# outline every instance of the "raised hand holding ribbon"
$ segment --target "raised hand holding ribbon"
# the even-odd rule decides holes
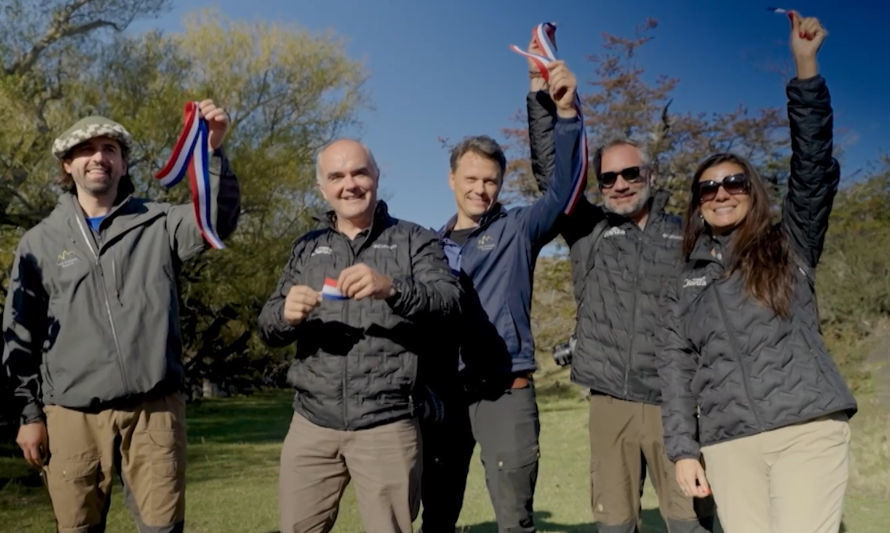
[[[186,103],[184,113],[184,126],[166,164],[154,176],[164,186],[173,187],[188,173],[193,207],[198,228],[207,243],[214,248],[221,249],[225,247],[215,229],[215,222],[212,218],[213,193],[210,182],[208,164],[209,150],[218,148],[221,144],[228,126],[228,119],[225,111],[215,106],[211,100],[205,100],[199,103],[191,101]],[[207,115],[203,115],[202,109],[206,111]]]
[[[208,138],[208,146],[211,151],[219,148],[222,144],[229,125],[229,118],[227,113],[223,108],[217,107],[212,99],[205,99],[198,103],[199,110],[201,115],[207,122],[209,131]]]
[[[555,37],[556,27],[554,23],[547,22],[536,25],[532,31],[532,40],[535,50],[541,50],[541,54],[523,50],[515,45],[510,45],[511,50],[527,58],[531,66],[535,66],[540,72],[545,81],[549,82],[551,97],[557,105],[557,112],[561,117],[570,119],[576,116],[584,123],[580,98],[576,91],[577,83],[575,77],[565,66],[564,62],[557,62]],[[573,162],[573,181],[577,186],[563,211],[567,215],[573,211],[577,201],[583,193],[583,185],[586,181],[588,158],[588,151],[586,129],[582,129],[582,133],[579,137],[579,144],[575,150],[576,158]],[[570,100],[575,112],[567,110],[565,101],[567,96]],[[557,84],[551,78],[555,73],[558,78]]]
[[[558,115],[563,118],[574,118],[578,113],[578,108],[576,105],[576,91],[577,83],[574,74],[568,69],[563,61],[557,60],[553,60],[548,66],[550,80],[549,85],[550,96],[556,105]]]

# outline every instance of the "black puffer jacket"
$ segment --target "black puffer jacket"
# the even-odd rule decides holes
[[[427,229],[389,216],[384,202],[379,201],[372,226],[351,241],[335,229],[332,212],[324,222],[325,227],[305,235],[296,242],[292,255],[276,288],[259,316],[260,333],[264,341],[273,346],[283,346],[296,341],[296,357],[288,374],[289,381],[296,389],[294,409],[316,425],[341,430],[362,429],[413,416],[412,396],[417,378],[418,358],[434,341],[435,321],[459,312],[459,290],[457,281],[447,265],[438,237]],[[282,313],[285,297],[293,285],[306,285],[320,291],[326,277],[337,278],[342,269],[361,262],[393,278],[398,293],[390,299],[323,300],[298,327],[284,322]]]
[[[839,179],[839,166],[832,156],[832,116],[829,93],[822,77],[791,81],[787,89],[793,151],[790,180],[781,225],[790,243],[795,275],[790,317],[782,318],[747,294],[741,274],[725,275],[731,256],[731,236],[717,239],[705,234],[698,241],[682,276],[666,291],[670,311],[666,314],[660,374],[663,379],[663,421],[667,453],[672,460],[699,456],[699,447],[754,434],[843,411],[852,416],[857,405],[821,340],[814,288],[814,270],[822,250],[831,207]]]
[[[664,211],[669,197],[668,191],[656,191],[650,201],[650,213],[644,230],[627,217],[608,213],[582,198],[571,216],[560,218],[557,228],[569,245],[575,296],[578,305],[576,330],[577,344],[573,355],[571,380],[594,391],[627,400],[658,404],[661,398],[661,385],[658,375],[655,341],[657,326],[660,320],[659,302],[665,283],[676,278],[681,268],[681,220]],[[549,95],[539,92],[529,94],[527,99],[532,165],[539,188],[545,190],[553,159],[551,136],[554,110]]]

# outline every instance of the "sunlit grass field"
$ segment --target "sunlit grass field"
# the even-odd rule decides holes
[[[269,533],[277,531],[277,506],[276,495],[278,455],[291,415],[289,391],[271,391],[244,397],[208,400],[189,406],[189,426],[187,514],[186,531],[201,533]],[[538,381],[542,423],[541,443],[542,459],[536,499],[537,530],[552,532],[595,532],[589,508],[587,425],[586,402],[575,387],[567,385],[563,373],[559,372]],[[3,442],[0,452],[0,530],[25,533],[54,531],[49,501],[37,475],[29,471],[9,442]],[[890,521],[890,505],[882,496],[853,486],[848,493],[845,517],[845,531],[859,533],[885,532]],[[471,471],[459,530],[464,532],[493,533],[497,532],[477,455]],[[353,492],[349,489],[343,499],[335,533],[356,533],[362,531]],[[117,487],[109,517],[108,532],[136,532]],[[643,506],[644,532],[653,533],[666,531],[657,512],[655,495],[647,488]],[[854,440],[861,429],[872,415],[866,414],[860,420],[854,419]]]

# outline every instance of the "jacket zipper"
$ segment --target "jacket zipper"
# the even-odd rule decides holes
[[[348,364],[349,358],[347,354],[343,359],[342,389],[343,393],[343,407],[342,411],[344,427],[349,431],[350,427],[348,416],[348,403],[349,399],[348,392]],[[347,267],[355,265],[357,255],[349,239],[341,233],[337,232],[345,242],[347,248],[349,252],[349,260]],[[349,300],[344,300],[341,310],[341,321],[347,325],[347,305],[349,305]]]
[[[644,236],[644,232],[640,231],[640,237],[636,244],[636,251],[635,256],[636,262],[633,280],[637,289],[633,291],[632,310],[632,314],[628,337],[629,337],[627,357],[627,363],[625,368],[624,383],[624,398],[629,397],[629,377],[633,362],[633,350],[638,310],[637,309],[639,286],[639,277],[641,258],[642,240]]]
[[[76,220],[82,236],[87,246],[94,258],[102,280],[102,293],[104,297],[104,304],[107,314],[115,347],[122,386],[126,393],[129,389],[123,367],[123,360],[112,312],[110,305],[107,287],[104,281],[104,272],[101,265],[99,254],[94,248],[86,232],[83,221],[76,215]]]
[[[729,321],[728,315],[725,308],[719,293],[719,288],[717,283],[712,283],[711,287],[715,294],[715,297],[722,320],[733,349],[736,353],[737,362],[742,373],[744,390],[757,426],[760,431],[764,431],[765,429],[755,404],[750,390],[749,377],[745,364],[742,358],[741,345],[740,345]]]

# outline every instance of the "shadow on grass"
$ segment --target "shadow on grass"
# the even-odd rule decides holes
[[[535,511],[535,522],[536,530],[541,532],[580,533],[593,533],[599,531],[594,523],[578,524],[563,524],[549,521],[553,514],[548,511]],[[667,528],[658,510],[654,509],[644,509],[641,514],[643,533],[667,533]],[[458,530],[462,533],[498,533],[498,528],[496,522],[484,522],[463,527]]]
[[[189,443],[282,443],[285,437],[293,414],[292,401],[293,393],[290,389],[259,392],[249,396],[205,400],[188,406],[188,433]]]
[[[546,380],[536,383],[536,395],[539,400],[549,401],[558,400],[583,400],[581,389],[570,382],[556,379],[552,381]]]

